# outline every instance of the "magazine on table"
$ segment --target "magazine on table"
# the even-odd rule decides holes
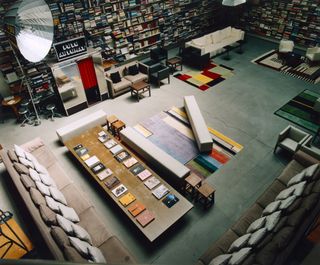
[[[102,181],[108,177],[111,176],[113,172],[112,172],[110,168],[106,168],[106,169],[99,173],[97,175],[100,181]]]
[[[152,194],[158,199],[160,199],[166,195],[169,191],[169,190],[166,186],[162,184],[152,191]]]
[[[161,181],[154,176],[153,176],[149,178],[144,182],[144,184],[147,188],[148,186],[148,189],[153,190],[151,189],[155,188],[160,182]]]

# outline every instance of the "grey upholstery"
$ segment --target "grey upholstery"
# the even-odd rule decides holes
[[[168,82],[170,85],[170,68],[169,68],[165,66],[160,63],[158,63],[149,67],[149,77],[151,82],[156,82],[160,88],[160,84],[161,80],[168,78]]]
[[[313,138],[311,135],[301,146],[300,150],[320,160],[320,149],[318,148],[312,144]]]
[[[297,128],[290,125],[287,127],[279,134],[277,142],[274,151],[275,152],[278,146],[292,153],[295,153],[301,146],[311,135]]]
[[[137,152],[145,161],[149,162],[155,166],[158,167],[166,173],[169,177],[173,177],[176,182],[182,181],[184,178],[190,174],[190,170],[185,166],[174,158],[155,145],[132,128],[128,127],[120,131],[120,137],[123,142]]]
[[[204,119],[199,108],[195,98],[194,96],[185,96],[184,99],[184,106],[186,110],[189,120],[191,124],[194,135],[200,152],[210,152],[212,149],[212,144],[213,142]]]

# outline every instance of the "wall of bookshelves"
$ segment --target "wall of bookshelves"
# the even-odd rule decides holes
[[[273,0],[271,1],[261,0],[259,5],[248,6],[241,20],[243,28],[248,31],[265,37],[273,38],[279,40],[283,38],[292,40],[298,45],[307,47],[314,46],[320,43],[320,0]]]

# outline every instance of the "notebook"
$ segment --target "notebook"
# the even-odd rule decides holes
[[[136,200],[135,196],[131,193],[130,192],[126,194],[119,199],[120,203],[125,207],[129,205],[131,203]]]
[[[154,220],[155,218],[154,214],[147,209],[144,211],[136,217],[136,219],[141,226],[144,227],[146,226]]]
[[[132,216],[134,216],[134,217],[138,215],[146,209],[144,205],[140,202],[136,202],[134,203],[128,207],[128,209]]]

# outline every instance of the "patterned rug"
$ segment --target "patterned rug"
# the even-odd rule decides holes
[[[301,58],[300,62],[298,62],[296,66],[292,67],[284,64],[281,62],[283,61],[278,59],[277,50],[273,50],[257,58],[252,61],[253,63],[261,65],[281,72],[290,76],[301,79],[308,82],[316,84],[320,82],[320,65],[314,66],[310,66],[306,63],[305,63],[303,58]]]
[[[243,147],[229,138],[211,128],[208,128],[212,136],[214,142],[212,150],[210,154],[200,154],[195,141],[194,136],[185,112],[181,109],[175,107],[163,112],[141,122],[133,127],[141,134],[163,150],[191,169],[190,170],[198,175],[203,179],[219,169],[235,155],[242,150]]]
[[[292,122],[313,132],[317,132],[320,125],[315,116],[312,110],[312,108],[315,102],[320,96],[318,93],[309,90],[305,90],[295,97],[282,107],[274,113],[277,115]]]
[[[196,87],[201,90],[204,91],[211,87],[216,85],[228,78],[234,75],[233,70],[235,70],[231,68],[224,65],[219,65],[212,62],[210,64],[201,71],[189,71],[185,73],[179,73],[173,76],[191,85]]]

